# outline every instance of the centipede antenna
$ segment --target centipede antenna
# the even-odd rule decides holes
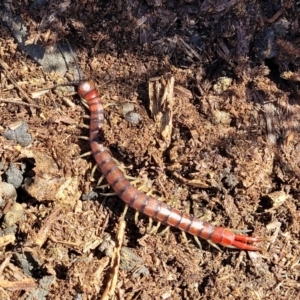
[[[67,44],[69,51],[73,60],[72,63],[74,63],[78,74],[78,80],[74,81],[72,81],[78,85],[79,81],[83,80],[82,79],[81,73],[80,70],[76,57],[75,53],[74,53],[70,44],[68,40],[66,39],[62,42]],[[57,47],[60,51],[68,69],[69,69],[69,61],[65,55],[65,54],[62,48],[58,43],[57,46]],[[72,85],[74,84],[69,84]]]
[[[78,85],[78,81],[71,81],[73,82],[69,82],[58,84],[48,87],[38,90],[39,91],[50,90],[54,89],[58,87],[67,86],[76,86]]]
[[[62,47],[58,42],[56,45],[58,50],[59,50],[62,56],[62,57],[64,60],[67,70],[69,71],[69,64],[67,60],[67,58],[64,53],[64,51]],[[61,42],[64,43],[64,41]],[[69,45],[67,42],[68,46],[69,46]]]
[[[74,61],[76,69],[77,69],[79,81],[83,80],[82,79],[82,78],[79,66],[74,52],[68,40],[67,39],[65,40],[68,45],[69,49]]]

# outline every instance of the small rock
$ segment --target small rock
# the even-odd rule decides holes
[[[15,188],[12,184],[4,182],[0,182],[0,208],[2,208],[6,205],[7,201],[12,200],[10,201],[15,202],[17,197],[16,189]]]
[[[28,124],[25,122],[21,122],[18,127],[17,127],[13,129],[7,129],[3,134],[3,136],[9,140],[13,140],[17,142],[22,146],[25,147],[32,143],[32,139],[30,134],[26,131],[28,131]]]
[[[225,126],[230,126],[230,124],[232,120],[232,119],[229,113],[228,113],[224,111],[216,110],[212,113],[214,113],[215,121],[220,124],[227,125]]]
[[[8,169],[5,173],[7,177],[7,182],[11,184],[16,188],[20,187],[23,181],[23,174],[25,170],[26,166],[23,164],[20,165],[20,166],[13,163],[12,163]]]
[[[276,209],[285,203],[286,201],[289,197],[290,196],[283,191],[275,191],[275,192],[268,194],[267,197],[268,198],[271,200],[272,207],[271,210]]]
[[[94,199],[98,197],[98,193],[97,193],[94,191],[90,191],[89,193],[85,194],[82,195],[82,200],[85,201]]]
[[[142,121],[142,116],[139,114],[135,112],[130,112],[125,115],[125,119],[129,122],[136,125],[137,124],[141,121]]]
[[[213,89],[215,93],[219,95],[226,91],[231,85],[232,83],[232,79],[228,77],[221,77],[217,80],[216,84],[213,85]]]
[[[23,219],[24,214],[24,210],[22,205],[18,203],[14,203],[10,208],[8,212],[5,214],[4,219],[3,225],[6,227],[10,227],[12,226]]]

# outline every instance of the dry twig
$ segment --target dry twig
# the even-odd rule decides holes
[[[116,238],[116,246],[114,250],[111,262],[111,271],[110,278],[107,284],[107,286],[101,298],[101,300],[106,300],[111,298],[114,294],[117,282],[119,268],[120,266],[120,253],[124,237],[126,224],[124,220],[124,216],[125,216],[127,209],[127,205],[124,211],[124,212],[120,218],[118,226],[118,230]]]
[[[9,69],[7,65],[4,61],[0,59],[0,65],[3,69],[5,73],[8,78],[12,83],[18,90],[22,96],[26,99],[28,103],[37,105],[35,103],[27,94],[18,84],[15,79],[14,79],[10,73]]]
[[[29,106],[39,108],[40,106],[36,104],[23,102],[22,101],[14,100],[0,98],[0,102],[10,103],[20,105]],[[17,98],[15,99],[19,99],[21,98]]]

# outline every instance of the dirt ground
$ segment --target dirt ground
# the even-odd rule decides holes
[[[300,140],[299,136],[300,96],[299,92],[300,70],[300,1],[243,1],[151,0],[106,1],[72,1],[3,1],[1,5],[0,43],[1,79],[0,102],[0,169],[1,173],[0,286],[0,299],[300,299],[300,250],[299,246],[300,214]],[[87,139],[89,132],[88,110],[82,103],[74,90],[40,90],[60,83],[78,80],[78,73],[74,65],[64,75],[50,66],[40,66],[24,45],[36,44],[42,47],[45,56],[56,53],[62,57],[57,46],[62,39],[68,41],[84,77],[96,83],[105,108],[105,123],[100,133],[101,139],[133,182],[142,190],[154,194],[160,200],[214,224],[239,230],[248,229],[251,236],[265,237],[266,241],[254,243],[264,250],[256,253],[221,247],[221,251],[201,239],[201,248],[192,236],[182,234],[179,230],[160,226],[129,208],[123,221],[122,216],[125,206],[112,192],[94,166]],[[151,94],[151,83],[160,83],[164,91],[172,77],[175,81],[171,102],[158,107],[157,115],[153,111],[153,101],[161,101]],[[27,31],[26,40],[17,42],[16,31],[4,17],[4,12],[11,17],[20,16],[19,22]],[[168,118],[168,125],[162,131],[159,115]]]

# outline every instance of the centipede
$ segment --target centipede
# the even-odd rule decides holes
[[[225,247],[253,251],[263,251],[263,248],[253,245],[252,243],[260,242],[266,240],[265,238],[247,236],[236,230],[224,227],[215,226],[208,222],[205,222],[195,217],[177,209],[159,200],[140,191],[130,183],[113,159],[110,150],[101,142],[99,133],[104,123],[104,108],[98,91],[92,81],[83,79],[78,82],[77,92],[79,96],[88,103],[90,114],[90,130],[89,141],[92,153],[98,168],[101,172],[110,186],[122,201],[130,207],[139,212],[167,226],[175,227],[189,234],[206,240],[215,245],[221,245]]]

